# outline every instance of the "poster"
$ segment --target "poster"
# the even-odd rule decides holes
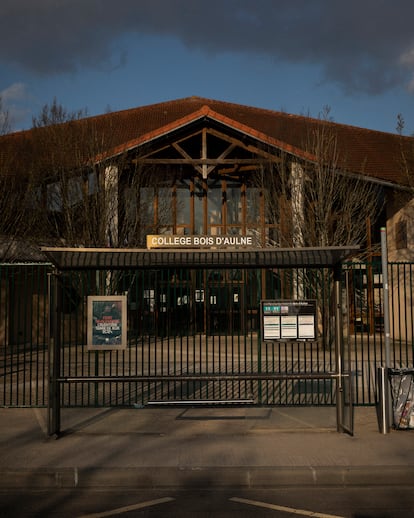
[[[96,351],[101,350],[125,349],[127,342],[127,316],[126,318],[127,307],[126,296],[88,296],[88,349]]]

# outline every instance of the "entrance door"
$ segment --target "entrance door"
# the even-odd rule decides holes
[[[221,270],[208,272],[204,279],[205,283],[205,288],[203,291],[205,294],[204,306],[205,310],[204,331],[207,335],[236,335],[245,333],[245,304],[243,284],[243,274],[241,270],[229,271]]]

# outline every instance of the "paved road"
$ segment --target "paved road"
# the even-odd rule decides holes
[[[236,517],[241,518],[265,517],[284,518],[299,516],[318,518],[396,518],[412,516],[414,505],[414,492],[406,487],[367,487],[280,488],[276,490],[242,490],[238,488],[222,490],[140,490],[95,490],[85,491],[75,490],[33,491],[0,493],[0,515],[4,517],[23,518],[45,517],[52,518],[100,518],[114,516],[122,518],[140,517],[151,518],[205,518],[209,517],[222,518]]]

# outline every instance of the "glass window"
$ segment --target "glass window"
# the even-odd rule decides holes
[[[176,221],[177,225],[190,225],[190,191],[189,186],[185,185],[177,185],[176,194]]]
[[[232,224],[240,224],[242,221],[242,212],[241,195],[241,191],[240,186],[236,187],[227,187],[227,223],[231,225]]]
[[[68,179],[67,191],[68,201],[69,206],[73,206],[79,204],[82,200],[83,196],[82,189],[82,179],[78,177]]]
[[[154,222],[154,189],[151,187],[141,187],[140,192],[140,212],[142,225],[147,226],[152,226]]]
[[[53,211],[62,211],[62,206],[61,185],[58,183],[55,183],[47,185],[47,206],[48,210]]]
[[[124,204],[125,216],[128,222],[132,223],[136,220],[137,214],[137,203],[135,190],[127,186],[124,190]]]
[[[172,191],[170,187],[158,188],[158,224],[164,226],[168,226],[173,224],[172,201]]]
[[[89,195],[96,194],[98,191],[98,182],[97,175],[95,171],[94,171],[88,174],[88,191]]]
[[[209,187],[208,194],[208,224],[221,224],[222,220],[222,191],[220,185],[217,185],[213,187]]]
[[[260,222],[260,189],[258,188],[249,187],[246,189],[247,211],[247,223],[256,224]]]
[[[194,223],[195,227],[194,230],[195,234],[199,234],[200,235],[204,234],[204,204],[205,192],[203,186],[201,182],[197,182],[195,185],[194,210]]]

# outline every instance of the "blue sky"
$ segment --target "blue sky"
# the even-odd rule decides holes
[[[408,0],[217,0],[2,0],[0,6],[0,94],[3,106],[9,113],[13,130],[30,128],[33,116],[37,116],[44,105],[52,103],[54,98],[69,111],[84,109],[92,115],[196,95],[204,97],[316,117],[329,105],[331,116],[335,122],[395,133],[398,113],[405,119],[404,134],[414,134],[414,1]]]

